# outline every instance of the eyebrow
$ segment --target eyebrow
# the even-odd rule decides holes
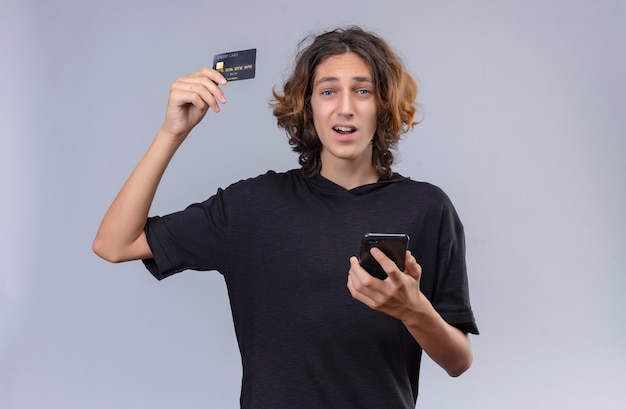
[[[321,84],[331,82],[335,82],[339,81],[339,78],[330,76],[326,76],[328,77],[323,77],[314,83],[314,87],[315,87]],[[371,78],[367,77],[360,76],[356,76],[351,78],[352,81],[361,83],[362,82],[373,83],[373,81]]]

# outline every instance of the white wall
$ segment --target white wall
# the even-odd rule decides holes
[[[271,87],[280,83],[291,67],[297,42],[307,33],[354,22],[379,33],[395,46],[419,81],[426,119],[401,145],[399,172],[440,185],[452,198],[466,226],[472,300],[482,335],[472,338],[476,359],[471,371],[454,380],[426,359],[418,404],[419,408],[610,408],[626,402],[625,296],[626,246],[626,121],[626,6],[624,0],[528,1],[391,1],[383,2],[319,0],[300,5],[290,2],[111,1],[102,2],[1,0],[0,5],[0,381],[0,408],[238,408],[240,365],[223,281],[218,273],[187,272],[157,283],[140,264],[110,265],[91,254],[90,246],[102,214],[160,126],[170,83],[178,76],[212,63],[213,53],[257,47],[257,78],[227,85],[229,102],[218,116],[210,113],[179,152],[167,172],[152,212],[171,212],[213,193],[216,188],[269,169],[284,170],[298,165],[268,108]]]

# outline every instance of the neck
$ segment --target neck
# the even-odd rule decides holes
[[[341,186],[347,190],[350,190],[360,186],[377,182],[379,178],[379,176],[373,166],[363,167],[344,166],[340,167],[325,166],[323,165],[320,174],[325,178],[340,186]]]

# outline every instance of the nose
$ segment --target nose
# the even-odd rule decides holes
[[[353,105],[352,96],[350,92],[343,92],[339,100],[338,113],[340,116],[347,117],[352,117],[354,114],[354,109]]]

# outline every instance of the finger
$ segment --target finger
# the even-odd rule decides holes
[[[218,84],[209,78],[204,76],[198,76],[196,77],[186,77],[176,82],[176,87],[182,90],[196,92],[203,96],[209,94],[222,103],[226,103],[226,99],[223,91]]]
[[[375,298],[376,290],[377,287],[382,281],[370,275],[359,263],[358,259],[354,256],[350,258],[350,265],[351,265],[348,276],[349,285],[352,295],[358,294],[369,299]]]
[[[386,279],[384,281],[372,276],[365,270],[361,267],[356,257],[351,257],[351,268],[349,273],[347,286],[353,298],[361,302],[370,308],[375,310],[379,310],[387,304],[389,300],[388,291],[390,284]]]
[[[172,90],[198,93],[206,103],[213,107],[214,107],[213,99],[222,103],[226,103],[226,98],[220,85],[226,85],[226,80],[218,71],[206,68],[194,73],[186,76],[180,77],[176,80],[172,86]]]
[[[219,106],[218,102],[226,103],[226,99],[222,90],[213,82],[205,78],[198,78],[194,79],[183,79],[176,82],[172,87],[172,92],[178,92],[177,96],[182,99],[181,102],[185,102],[192,103],[199,107],[200,101],[194,96],[196,95],[214,110],[219,110]]]
[[[359,301],[372,308],[376,305],[374,300],[370,296],[366,295],[363,289],[362,285],[360,285],[358,279],[356,279],[354,275],[348,275],[347,285],[348,289],[351,295],[354,299]]]
[[[208,78],[214,82],[221,85],[226,85],[227,81],[223,75],[219,72],[211,68],[205,67],[190,76],[203,76]]]
[[[422,271],[422,267],[417,262],[415,258],[411,253],[411,252],[407,250],[405,260],[405,267],[406,265],[405,273],[417,280],[421,278]]]
[[[374,300],[362,293],[355,289],[353,278],[348,276],[348,281],[347,286],[353,299],[354,299],[360,302],[373,309],[375,308],[376,304]]]
[[[215,84],[215,89],[219,90],[219,86],[223,86],[227,84],[227,81],[223,75],[219,72],[213,69],[208,68],[204,68],[194,73],[181,78],[187,81],[198,81],[204,83],[210,89],[209,85]]]
[[[204,110],[207,106],[211,108],[214,112],[219,112],[220,110],[219,102],[213,94],[205,92],[204,90],[200,89],[197,90],[191,87],[187,90],[181,90],[177,91],[177,96],[182,106],[186,103],[191,103],[199,109]]]
[[[378,262],[389,277],[397,276],[400,271],[398,267],[393,260],[390,259],[384,252],[374,246],[370,251],[374,259]]]
[[[184,89],[179,86],[173,87],[170,92],[169,105],[176,107],[184,107],[188,104],[192,104],[199,109],[205,110],[209,105],[213,104],[214,105],[218,103],[212,98],[206,98],[210,100],[205,101],[198,93],[187,89]]]

